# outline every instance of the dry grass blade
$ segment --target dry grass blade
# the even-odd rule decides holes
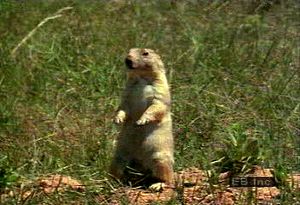
[[[21,46],[31,37],[32,37],[35,32],[42,26],[47,22],[50,20],[52,20],[58,18],[62,16],[62,12],[73,9],[73,7],[64,7],[60,9],[54,14],[55,15],[49,16],[44,19],[33,29],[19,42],[17,46],[15,46],[11,53],[11,55],[14,59],[16,55],[16,53]]]

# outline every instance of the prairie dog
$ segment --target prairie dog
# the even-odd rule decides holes
[[[165,72],[164,65],[159,55],[150,49],[131,48],[125,60],[127,68],[127,82],[115,120],[116,124],[122,124],[121,130],[116,142],[115,151],[110,170],[110,173],[117,178],[121,179],[125,177],[125,168],[135,163],[141,172],[150,172],[152,177],[156,183],[152,184],[149,188],[157,191],[163,188],[167,184],[171,184],[173,180],[173,165],[174,161],[173,154],[173,145],[172,124],[170,108],[171,102],[169,88]]]

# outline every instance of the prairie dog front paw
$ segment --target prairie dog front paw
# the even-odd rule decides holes
[[[152,116],[144,115],[135,123],[138,125],[145,125],[153,121],[154,120],[150,117]]]

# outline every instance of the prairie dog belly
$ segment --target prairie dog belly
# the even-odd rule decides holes
[[[138,120],[145,111],[148,108],[152,101],[154,97],[154,89],[152,85],[148,84],[147,80],[142,79],[140,79],[132,85],[129,91],[128,102],[129,114],[130,118],[134,121]]]

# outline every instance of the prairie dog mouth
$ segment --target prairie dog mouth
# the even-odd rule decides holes
[[[133,69],[133,64],[132,60],[131,60],[127,58],[125,59],[125,63],[128,69]]]

